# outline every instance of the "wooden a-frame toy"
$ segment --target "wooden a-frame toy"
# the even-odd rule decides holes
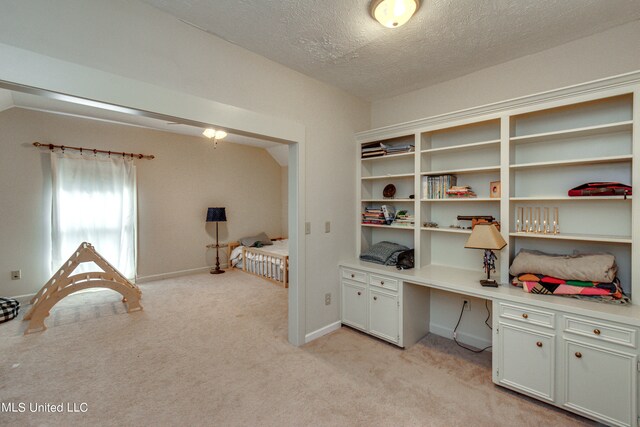
[[[142,294],[140,289],[128,280],[97,252],[90,243],[83,242],[63,265],[31,300],[32,306],[23,319],[30,321],[25,334],[47,330],[43,320],[49,316],[51,308],[61,300],[72,293],[89,288],[107,288],[120,293],[123,297],[123,301],[127,306],[127,312],[142,310],[140,303]],[[93,262],[103,270],[102,272],[90,272],[71,275],[78,265],[87,262]]]

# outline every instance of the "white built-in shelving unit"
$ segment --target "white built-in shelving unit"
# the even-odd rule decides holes
[[[415,145],[415,152],[364,159],[358,162],[358,221],[364,208],[390,204],[397,210],[407,210],[417,218],[415,227],[374,226],[358,224],[357,253],[381,240],[391,240],[416,249],[416,268],[437,265],[460,269],[482,270],[481,252],[463,248],[471,230],[449,227],[470,225],[456,220],[457,215],[491,215],[501,223],[501,233],[509,245],[499,256],[499,277],[504,284],[509,280],[508,269],[510,262],[520,249],[533,249],[551,253],[606,252],[616,255],[622,287],[631,296],[634,287],[640,288],[640,226],[632,218],[640,213],[637,198],[620,196],[602,197],[568,197],[568,190],[584,183],[598,181],[614,181],[638,187],[640,167],[634,157],[634,147],[640,150],[639,123],[640,88],[622,85],[549,99],[541,99],[488,113],[451,115],[451,120],[426,120],[358,134],[358,159],[362,143],[382,142],[387,144],[410,143]],[[518,232],[515,225],[518,208],[558,208],[560,219],[560,234],[537,234]],[[427,199],[423,193],[423,180],[426,176],[456,174],[458,185],[470,185],[478,198],[448,199]],[[502,190],[499,198],[490,198],[490,182],[500,181]],[[382,192],[387,184],[394,184],[397,190],[394,199],[384,199]],[[438,223],[438,228],[424,226],[425,221]]]

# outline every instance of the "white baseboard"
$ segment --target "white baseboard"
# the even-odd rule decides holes
[[[477,336],[458,331],[457,334],[457,339],[460,343],[468,345],[478,349],[482,349],[492,345],[492,342],[490,338],[488,339],[477,337]],[[429,328],[429,332],[449,339],[453,339],[453,329],[449,327],[444,326],[432,323],[430,323]]]
[[[338,321],[321,328],[308,334],[306,334],[305,339],[305,343],[308,343],[314,340],[341,328],[341,321]]]
[[[10,297],[17,300],[20,304],[22,306],[30,304],[31,299],[37,294],[35,293],[31,293],[33,294],[27,294]]]
[[[136,277],[136,284],[146,283],[148,282],[177,277],[194,274],[210,271],[211,267],[201,267],[193,269],[183,270],[165,273],[153,275],[141,276]],[[226,268],[226,266],[221,266],[221,268]]]

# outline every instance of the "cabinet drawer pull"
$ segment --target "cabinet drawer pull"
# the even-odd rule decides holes
[[[384,281],[381,281],[380,283],[383,287],[384,285]]]
[[[539,341],[537,342],[536,343],[537,347],[542,347],[543,345],[543,343]]]
[[[358,291],[357,294],[359,297],[361,295],[361,291]]]
[[[377,301],[377,296],[375,296],[373,297],[374,301]]]
[[[581,352],[576,352],[575,355],[577,358],[581,358],[582,356]]]
[[[596,335],[600,335],[601,333],[602,332],[598,329],[594,329],[593,333]]]
[[[528,318],[528,314],[524,313],[523,312],[522,316],[525,320],[526,319]]]
[[[356,275],[352,273],[351,276],[351,278],[354,278],[355,276]]]

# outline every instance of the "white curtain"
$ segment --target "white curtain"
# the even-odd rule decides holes
[[[52,273],[58,270],[80,244],[85,241],[91,243],[101,255],[127,278],[134,279],[136,272],[137,207],[136,178],[135,166],[132,160],[116,156],[112,158],[51,153],[52,181]],[[97,267],[89,268],[81,266],[76,272],[95,271]]]

